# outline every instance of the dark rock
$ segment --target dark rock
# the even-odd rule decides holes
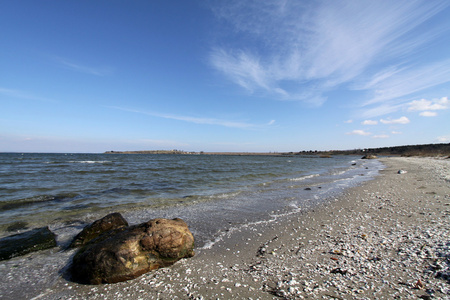
[[[377,159],[378,157],[377,156],[372,154],[369,154],[364,156],[360,159]]]
[[[338,274],[345,275],[348,273],[348,270],[343,270],[340,268],[335,268],[331,270],[330,273],[334,274]]]
[[[132,279],[157,268],[168,266],[182,258],[193,257],[194,238],[186,223],[180,219],[169,220],[165,219],[154,219],[144,223],[124,228],[119,232],[108,232],[91,241],[75,254],[71,268],[72,280],[82,283],[95,284],[120,282]]]
[[[23,221],[18,221],[13,223],[6,228],[7,231],[10,232],[21,230],[27,229],[28,227],[28,223]]]
[[[4,238],[0,239],[0,260],[4,260],[12,258],[18,256],[24,255],[28,253],[46,249],[54,247],[57,245],[56,242],[55,234],[50,231],[48,227],[41,227],[43,228],[38,228],[19,234],[12,235]]]
[[[125,227],[128,227],[128,222],[124,219],[120,213],[112,213],[100,219],[85,227],[73,240],[69,246],[69,248],[73,248],[82,246],[101,235],[103,233],[113,230]]]
[[[308,187],[303,190],[310,190],[312,189]]]

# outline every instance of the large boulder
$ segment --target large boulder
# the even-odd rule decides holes
[[[90,241],[96,238],[102,234],[109,231],[114,230],[121,228],[128,227],[128,222],[124,219],[120,213],[112,213],[98,220],[87,226],[74,238],[68,248],[73,248],[82,246],[86,244]]]
[[[183,220],[177,218],[172,220],[164,219],[154,219],[142,224],[131,226],[120,231],[110,231],[93,240],[79,250],[74,257],[71,268],[72,278],[76,282],[92,284],[113,283],[132,279],[157,268],[168,266],[182,258],[193,257],[194,239],[187,225]]]
[[[368,154],[364,156],[360,159],[377,159],[378,157],[376,155],[372,154]]]
[[[4,260],[12,258],[18,256],[27,254],[31,252],[42,250],[57,246],[55,234],[50,231],[48,227],[41,227],[43,228],[38,228],[22,233],[13,235],[0,239],[0,260]]]

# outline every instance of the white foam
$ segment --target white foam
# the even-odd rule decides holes
[[[295,178],[289,179],[292,181],[301,181],[307,179],[317,177],[321,175],[319,174],[310,174],[312,175],[308,175],[297,178]]]

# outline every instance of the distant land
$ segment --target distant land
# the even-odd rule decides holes
[[[311,155],[318,155],[323,157],[327,157],[333,155],[362,155],[369,154],[385,156],[446,156],[450,157],[450,143],[442,143],[440,144],[434,144],[412,145],[388,147],[376,148],[355,149],[351,150],[336,150],[320,151],[314,150],[294,152],[269,152],[265,153],[259,152],[204,152],[202,151],[198,152],[179,150],[153,150],[131,151],[108,151],[104,154],[173,154],[196,155],[233,155],[237,156],[252,155],[277,156]]]

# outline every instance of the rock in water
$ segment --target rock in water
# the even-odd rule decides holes
[[[73,240],[69,246],[69,248],[73,248],[82,246],[86,244],[90,241],[97,237],[106,232],[124,227],[128,227],[128,222],[124,219],[120,213],[113,213],[104,217],[85,227]]]
[[[19,234],[12,235],[4,238],[0,239],[0,260],[4,260],[12,258],[17,256],[24,255],[29,253],[54,247],[57,245],[56,241],[55,234],[50,231],[48,227],[41,227],[43,228],[38,228]]]
[[[114,283],[129,280],[155,269],[170,265],[182,258],[193,257],[194,238],[187,225],[183,220],[177,218],[172,220],[164,219],[154,219],[142,224],[131,226],[118,233],[107,232],[80,249],[73,259],[71,270],[73,280],[82,283],[96,284],[107,283]]]

